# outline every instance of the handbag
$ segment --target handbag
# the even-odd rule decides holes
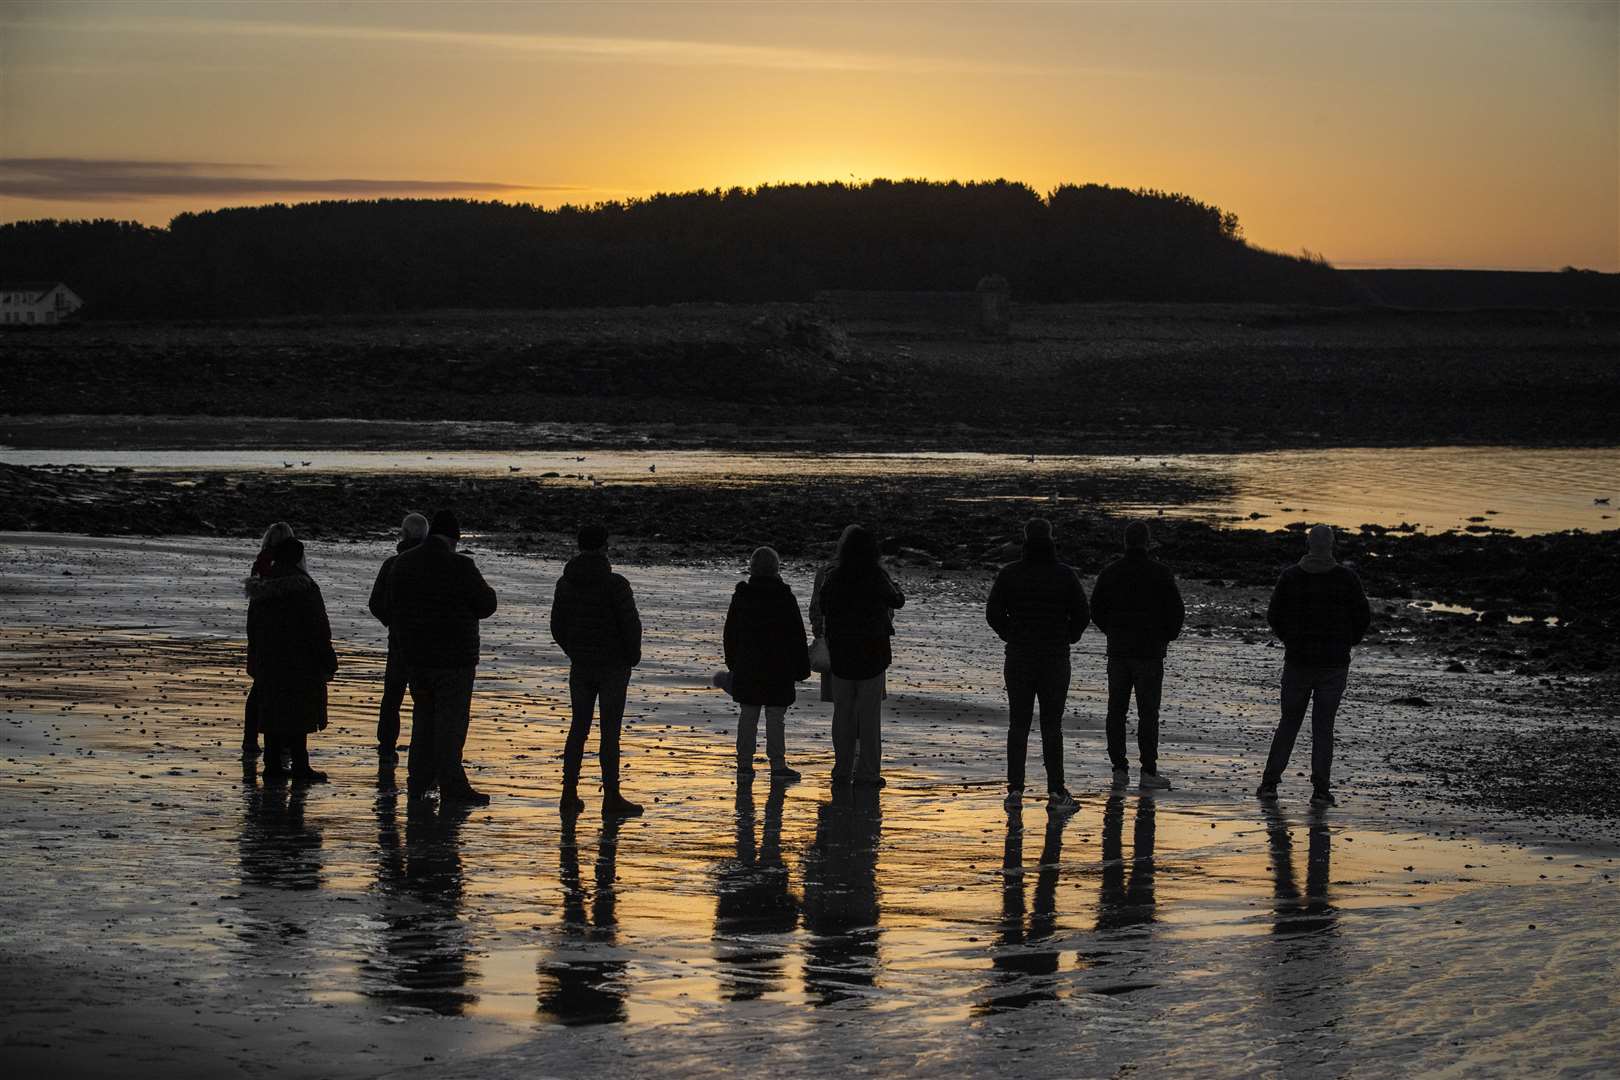
[[[831,665],[830,650],[825,639],[821,637],[815,637],[809,648],[809,664],[812,671],[825,674],[831,672]]]

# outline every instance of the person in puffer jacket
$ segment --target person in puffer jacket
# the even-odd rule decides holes
[[[1276,799],[1277,787],[1289,759],[1308,704],[1311,710],[1313,807],[1323,808],[1335,804],[1331,789],[1334,720],[1347,683],[1352,648],[1363,639],[1371,623],[1370,605],[1356,574],[1333,557],[1335,535],[1330,525],[1318,524],[1309,531],[1309,553],[1281,574],[1268,609],[1268,623],[1286,648],[1281,685],[1281,713],[1257,796],[1264,800]]]
[[[629,581],[613,571],[606,552],[608,533],[602,525],[588,524],[578,531],[579,554],[569,561],[556,585],[550,617],[551,636],[569,657],[572,721],[565,745],[563,787],[559,808],[564,815],[575,815],[585,807],[577,792],[586,739],[599,701],[600,705],[599,755],[604,787],[603,816],[637,816],[643,808],[623,797],[620,790],[620,732],[631,671],[641,660],[642,625]]]
[[[811,673],[803,619],[792,589],[780,578],[780,557],[772,547],[760,547],[751,554],[748,580],[737,583],[727,614],[723,635],[725,660],[730,677],[728,691],[741,708],[736,737],[738,782],[752,777],[759,719],[762,708],[766,718],[766,746],[773,784],[797,781],[801,775],[787,764],[785,745],[785,710],[796,701],[796,682],[809,679]]]
[[[1101,571],[1092,594],[1092,618],[1107,637],[1108,704],[1106,718],[1106,736],[1115,789],[1127,784],[1126,718],[1133,690],[1136,698],[1138,721],[1137,737],[1142,789],[1167,789],[1172,785],[1158,770],[1159,716],[1167,645],[1181,633],[1185,613],[1183,601],[1172,571],[1149,556],[1150,531],[1146,522],[1132,521],[1124,529],[1125,555]]]

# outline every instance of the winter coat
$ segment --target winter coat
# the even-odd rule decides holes
[[[724,624],[724,651],[726,667],[733,673],[732,697],[741,704],[768,706],[788,706],[796,700],[795,682],[809,679],[811,673],[803,619],[791,588],[776,576],[753,576],[747,581],[737,583]]]
[[[826,575],[820,595],[826,638],[832,662],[832,674],[843,679],[868,679],[880,674],[893,662],[889,638],[893,635],[893,611],[905,605],[905,596],[880,565],[854,569],[835,567]]]
[[[1185,617],[1184,604],[1172,571],[1142,550],[1128,550],[1124,556],[1106,566],[1099,575],[1091,597],[1092,618],[1108,639],[1107,654],[1114,657],[1137,659],[1161,659],[1166,655],[1168,642],[1179,636]]]
[[[1371,622],[1370,606],[1356,574],[1340,564],[1321,572],[1311,572],[1296,564],[1282,572],[1268,607],[1268,623],[1285,646],[1285,664],[1308,666],[1338,667],[1350,664],[1351,648],[1362,640]]]
[[[470,557],[455,552],[443,537],[430,536],[427,540],[393,557],[381,604],[372,607],[373,614],[389,628],[392,653],[409,667],[436,668],[476,667],[480,645],[478,622],[496,612],[497,598]]]
[[[1036,658],[1067,656],[1069,646],[1081,639],[1090,617],[1085,589],[1074,569],[1058,560],[1051,541],[1025,541],[1023,558],[1000,569],[986,603],[986,618],[989,625],[1006,644],[1007,655]]]
[[[254,684],[253,699],[258,729],[270,735],[307,734],[327,727],[326,685],[338,668],[322,594],[314,581],[302,570],[289,566],[274,566],[263,576],[246,579],[244,589],[249,601],[247,624],[248,654],[247,667]]]
[[[614,572],[604,552],[583,552],[569,561],[556,585],[550,617],[551,635],[577,668],[617,670],[635,667],[641,660],[642,627],[631,587],[624,577]]]
[[[369,598],[368,607],[373,616],[387,627],[388,621],[388,583],[390,574],[398,555],[419,545],[424,541],[420,538],[411,540],[401,540],[396,547],[396,555],[388,557],[381,566]],[[390,626],[388,639],[391,652],[393,647],[394,633]]]

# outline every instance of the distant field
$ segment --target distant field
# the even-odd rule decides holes
[[[1419,312],[1240,305],[1107,305],[1017,307],[1010,339],[984,341],[933,322],[902,317],[842,321],[811,306],[686,305],[662,308],[527,312],[439,312],[408,315],[211,323],[86,324],[57,331],[10,334],[0,340],[0,410],[17,416],[72,413],[499,420],[626,425],[689,443],[845,442],[851,445],[1029,450],[1179,450],[1324,445],[1613,444],[1620,434],[1620,323],[1613,314],[1526,310]]]

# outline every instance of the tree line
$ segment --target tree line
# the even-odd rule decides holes
[[[1344,302],[1355,297],[1354,282],[1319,260],[1263,251],[1244,242],[1237,216],[1185,195],[1091,184],[1061,186],[1043,197],[1021,182],[872,181],[866,184],[812,183],[695,191],[547,210],[524,204],[458,199],[342,200],[181,213],[165,229],[117,220],[31,221],[0,225],[0,277],[65,281],[87,301],[86,318],[237,317],[462,308],[526,308],[809,300],[820,290],[964,290],[993,273],[1008,278],[1017,299],[1042,302],[1103,300]]]

